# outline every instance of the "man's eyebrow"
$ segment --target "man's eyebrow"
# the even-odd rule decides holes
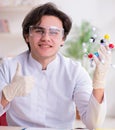
[[[34,26],[34,28],[42,29],[46,29],[44,27],[38,26]]]
[[[52,29],[59,31],[61,30],[61,29],[57,27],[51,26],[49,29],[53,30]]]

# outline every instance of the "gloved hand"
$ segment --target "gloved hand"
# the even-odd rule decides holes
[[[6,99],[6,100],[10,101],[14,99],[14,97],[19,96],[24,96],[30,93],[30,92],[34,85],[34,81],[32,77],[33,76],[23,76],[21,72],[21,65],[19,62],[17,65],[16,72],[12,80],[12,82],[3,88],[3,93]]]
[[[109,50],[109,47],[108,46],[104,46],[102,44],[98,52],[99,53],[99,57],[95,56],[94,55],[94,60],[96,64],[96,66],[93,77],[93,88],[96,89],[100,88],[104,88],[105,84],[106,76],[111,63],[111,54]]]

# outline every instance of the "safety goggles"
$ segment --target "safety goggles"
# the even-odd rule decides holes
[[[59,39],[63,37],[64,35],[64,29],[63,28],[59,28],[55,26],[46,27],[38,26],[33,26],[33,25],[29,27],[29,35],[31,36],[40,38],[46,35],[47,33],[49,37],[53,39]]]

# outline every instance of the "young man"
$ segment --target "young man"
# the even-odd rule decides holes
[[[108,68],[111,56],[107,52],[107,47],[102,46],[99,50],[99,59],[95,55],[94,60],[96,64],[96,68],[94,73],[93,84],[88,74],[79,62],[75,62],[68,58],[66,58],[59,53],[60,46],[63,46],[67,36],[71,28],[72,24],[71,20],[66,14],[59,10],[56,6],[51,3],[47,3],[38,7],[37,7],[27,14],[22,24],[23,30],[23,36],[29,48],[29,50],[17,56],[10,60],[5,60],[0,67],[0,96],[1,94],[0,113],[1,115],[6,112],[7,122],[9,126],[39,127],[64,128],[72,128],[72,124],[75,118],[75,112],[76,106],[79,111],[82,120],[87,128],[91,129],[95,128],[100,125],[103,121],[105,117],[106,111],[106,106],[104,94],[104,86],[106,73]],[[102,59],[105,61],[103,65],[100,59]]]

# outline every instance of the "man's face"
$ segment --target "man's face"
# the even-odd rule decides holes
[[[46,16],[48,15],[41,17],[41,22],[40,24],[35,26],[31,26],[29,32],[29,38],[28,36],[27,41],[29,41],[31,49],[31,53],[33,57],[34,58],[39,61],[39,60],[43,59],[42,60],[49,58],[53,59],[58,51],[61,45],[63,45],[64,41],[63,38],[64,32],[61,20],[58,18],[54,16]]]

